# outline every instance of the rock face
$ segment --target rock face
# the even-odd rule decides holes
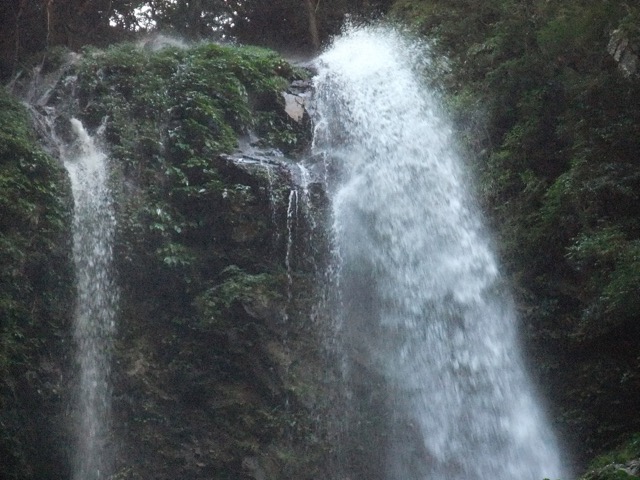
[[[312,233],[301,208],[298,217],[288,223],[289,193],[296,188],[285,160],[247,158],[239,155],[214,160],[226,188],[221,203],[213,207],[226,219],[224,227],[210,232],[209,249],[221,248],[219,266],[206,268],[198,274],[207,279],[196,291],[171,292],[176,285],[168,279],[157,285],[140,278],[138,288],[128,284],[123,305],[114,390],[116,397],[115,438],[123,443],[117,470],[129,478],[224,478],[243,479],[316,478],[323,475],[317,462],[324,448],[311,419],[324,408],[316,379],[324,377],[318,334],[311,320],[309,299],[313,294],[314,267],[308,262],[305,242]],[[288,250],[289,238],[296,246]]]
[[[325,215],[326,202],[321,188],[305,179],[294,158],[304,150],[309,124],[286,114],[282,92],[302,75],[272,52],[205,46],[193,48],[138,49],[127,45],[89,53],[55,77],[55,82],[37,109],[53,117],[44,122],[58,138],[73,141],[67,125],[71,117],[79,118],[104,146],[110,160],[118,229],[113,249],[120,296],[111,378],[113,414],[110,439],[116,452],[111,479],[219,479],[252,480],[326,478],[330,454],[325,427],[315,419],[326,417],[329,399],[325,380],[331,375],[323,348],[322,320],[314,311],[317,281],[326,247],[315,222]],[[62,393],[74,385],[73,346],[68,334],[72,312],[53,302],[56,316],[44,316],[39,327],[25,330],[35,337],[29,349],[16,351],[17,360],[34,374],[25,382],[18,367],[3,372],[0,453],[11,460],[0,463],[0,478],[70,478],[74,434],[66,425],[72,404]],[[55,233],[68,241],[55,243],[57,257],[51,267],[70,266],[68,237],[61,234],[65,222],[58,222]],[[73,295],[72,275],[57,270],[53,292],[63,284],[69,289],[57,297],[68,306]],[[63,177],[48,177],[58,188],[68,190]],[[235,148],[239,138],[246,138],[244,151]],[[27,305],[24,312],[36,312],[38,307]],[[35,278],[50,267],[32,272]],[[36,356],[37,345],[48,346]],[[13,332],[6,332],[5,348]],[[291,152],[287,158],[277,148]],[[58,347],[49,346],[62,337]]]
[[[299,123],[302,123],[306,114],[308,117],[307,109],[309,106],[312,91],[310,82],[297,80],[299,81],[292,82],[292,83],[286,91],[282,93],[285,100],[285,111],[293,120]]]
[[[607,47],[608,52],[618,64],[619,69],[628,77],[634,77],[638,75],[638,70],[640,67],[639,49],[630,42],[624,31],[619,29],[611,32],[609,43]]]

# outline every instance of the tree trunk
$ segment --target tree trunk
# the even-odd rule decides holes
[[[319,50],[320,46],[320,39],[318,27],[317,16],[317,10],[319,6],[320,0],[306,0],[307,11],[308,13],[309,31],[311,39],[312,44],[315,50]]]
[[[188,8],[187,16],[188,22],[187,28],[189,32],[190,37],[194,39],[200,39],[202,36],[202,21],[201,17],[203,9],[202,2],[201,0],[191,0],[188,4],[187,8]]]

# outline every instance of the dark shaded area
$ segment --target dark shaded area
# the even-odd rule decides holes
[[[70,262],[70,192],[63,169],[39,148],[31,131],[26,110],[2,89],[0,93],[0,262],[0,394],[0,477],[4,479],[41,478],[68,478],[69,465],[64,450],[67,437],[65,405],[72,362],[70,358],[70,313],[73,309],[73,277]]]
[[[233,38],[242,43],[266,46],[289,52],[313,52],[331,36],[337,34],[347,17],[355,20],[372,18],[383,14],[392,4],[392,0],[275,0],[267,2],[260,0],[229,1],[217,0],[193,0],[174,2],[163,0],[32,0],[6,0],[0,4],[0,77],[4,81],[28,65],[33,65],[33,56],[43,62],[49,50],[59,45],[76,51],[87,44],[102,47],[120,41],[128,40],[156,30],[190,40]],[[136,13],[143,7],[145,12],[143,17]]]
[[[307,2],[300,0],[284,0],[269,2],[256,0],[246,2],[230,33],[244,43],[263,45],[286,51],[314,52],[319,45],[314,45],[311,18],[315,16],[316,32],[320,45],[325,44],[331,36],[339,33],[346,20],[358,21],[369,20],[385,13],[393,2],[389,0],[312,0]]]
[[[134,6],[138,3],[121,0],[6,0],[0,3],[0,79],[5,80],[25,65],[33,62],[33,56],[41,60],[46,56],[45,51],[56,46],[63,46],[73,49],[78,49],[87,44],[103,46],[130,38],[128,32],[110,26],[110,18],[114,11],[114,5],[120,4]]]

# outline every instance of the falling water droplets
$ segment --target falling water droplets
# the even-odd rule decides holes
[[[292,260],[295,236],[295,229],[297,220],[298,208],[298,190],[294,188],[290,190],[287,211],[287,220],[286,224],[287,232],[287,239],[285,261],[285,265],[287,277],[287,308],[291,305],[293,286],[293,275]]]
[[[76,144],[62,151],[63,160],[71,182],[74,201],[73,236],[73,253],[77,282],[77,296],[74,331],[79,369],[75,409],[76,440],[74,464],[74,480],[100,480],[106,478],[111,465],[110,425],[111,409],[111,390],[109,381],[112,340],[115,328],[115,316],[118,294],[111,270],[113,237],[115,229],[115,219],[111,195],[108,186],[107,157],[96,145],[79,120],[71,119],[72,126],[77,138]]]
[[[525,371],[516,332],[516,315],[498,268],[462,162],[456,156],[452,131],[435,97],[422,83],[415,64],[429,65],[419,46],[391,29],[379,28],[353,29],[337,40],[318,60],[314,157],[326,160],[333,207],[334,260],[337,327],[347,385],[356,385],[346,394],[347,408],[362,409],[368,404],[360,386],[369,378],[377,378],[374,395],[383,397],[375,411],[362,411],[354,418],[375,419],[382,426],[356,427],[351,441],[371,450],[370,462],[382,451],[384,471],[374,473],[387,480],[539,480],[564,476],[556,442]]]

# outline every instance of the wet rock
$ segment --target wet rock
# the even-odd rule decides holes
[[[301,80],[293,81],[287,91],[282,93],[285,100],[285,112],[295,121],[299,123],[303,122],[305,115],[308,115],[307,109],[309,105],[312,92],[312,87],[310,82]]]
[[[610,36],[610,40],[607,49],[608,53],[612,56],[617,63],[620,70],[628,77],[637,76],[640,65],[639,48],[630,42],[624,31],[619,29],[612,32]]]

